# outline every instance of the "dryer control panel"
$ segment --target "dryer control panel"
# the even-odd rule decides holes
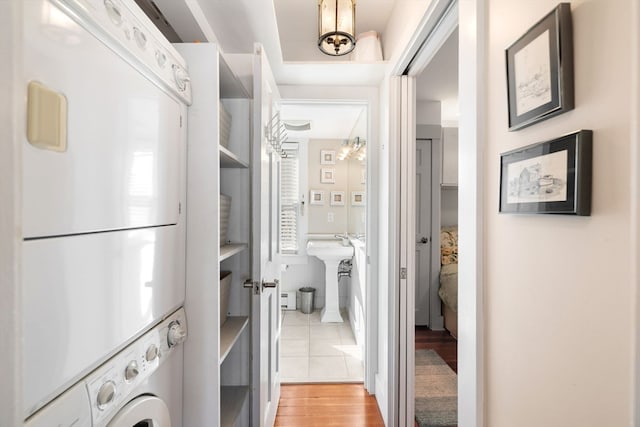
[[[187,337],[187,327],[184,308],[175,312],[85,378],[68,389],[64,393],[26,420],[25,427],[49,427],[54,426],[67,427],[94,426],[106,420],[125,403],[137,386],[149,378],[168,357]]]
[[[187,327],[184,309],[180,309],[174,313],[92,373],[85,380],[91,406],[91,410],[94,426],[112,416],[114,411],[121,407],[132,392],[143,382],[154,373],[175,348],[186,339]]]

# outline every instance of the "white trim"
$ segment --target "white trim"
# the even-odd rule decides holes
[[[387,378],[387,398],[386,402],[387,410],[386,423],[387,427],[399,426],[398,412],[400,404],[399,399],[399,377],[400,341],[399,327],[400,313],[399,309],[400,303],[400,294],[398,290],[400,286],[399,274],[400,258],[398,239],[400,232],[399,222],[400,218],[400,159],[399,138],[401,125],[400,120],[401,76],[391,76],[389,80],[389,140],[388,144],[389,162],[389,178],[388,231],[389,235],[388,242],[388,292],[387,296],[388,302],[388,355]]]
[[[459,97],[460,101],[459,136],[459,171],[466,171],[459,174],[459,252],[464,254],[459,264],[458,377],[458,425],[462,427],[472,426],[484,427],[484,351],[483,268],[484,235],[483,222],[483,157],[486,114],[485,110],[486,98],[485,91],[487,54],[486,49],[488,31],[485,17],[487,0],[465,0],[460,2],[459,19]]]
[[[439,24],[443,17],[457,0],[434,0],[429,5],[414,34],[407,45],[407,47],[396,64],[392,68],[392,75],[396,76],[404,74],[406,70],[410,67],[411,63],[420,50],[427,39],[432,36],[433,32],[439,29]]]

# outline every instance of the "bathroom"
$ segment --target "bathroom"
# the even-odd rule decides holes
[[[364,380],[366,273],[366,238],[367,214],[366,197],[367,175],[367,103],[282,102],[280,113],[281,119],[287,129],[286,158],[282,159],[280,192],[281,208],[281,314],[281,383],[328,382],[360,382]],[[315,256],[306,252],[315,253],[313,248],[307,248],[309,241],[313,245],[330,245],[328,259],[323,253]],[[300,293],[302,287],[313,288],[313,292]],[[313,295],[313,308],[308,304]],[[312,314],[302,313],[312,308]]]

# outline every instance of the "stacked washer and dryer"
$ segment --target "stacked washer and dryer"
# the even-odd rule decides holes
[[[25,0],[24,5],[24,84],[27,92],[25,126],[27,133],[23,148],[23,272],[23,412],[28,427],[50,426],[179,427],[182,421],[182,344],[188,331],[183,307],[185,292],[185,223],[186,107],[192,102],[186,63],[132,0]]]

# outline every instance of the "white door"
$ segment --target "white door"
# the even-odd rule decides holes
[[[430,325],[430,292],[431,270],[431,223],[432,195],[432,183],[431,179],[432,173],[432,140],[416,140],[416,200],[415,205],[416,209],[415,226],[416,239],[415,248],[415,321],[415,325]]]
[[[254,293],[252,305],[253,395],[252,426],[259,427],[270,426],[274,424],[280,393],[279,364],[279,331],[280,327],[279,292],[279,273],[277,220],[278,216],[278,158],[267,140],[266,127],[274,113],[274,104],[279,98],[276,84],[261,46],[256,45],[254,59],[254,104],[252,168],[252,229],[253,233],[252,273],[254,284]]]

